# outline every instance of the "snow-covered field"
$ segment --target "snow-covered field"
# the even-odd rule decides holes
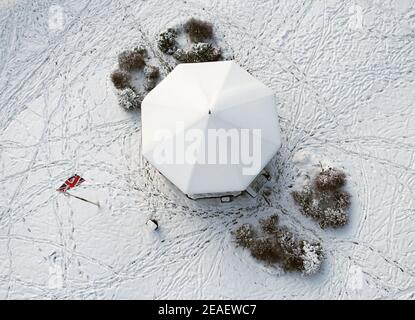
[[[112,1],[108,0],[36,1],[0,0],[0,298],[118,299],[129,298],[157,299],[170,298],[311,299],[388,298],[415,299],[415,1],[392,1],[190,0]],[[118,106],[109,75],[121,50],[142,43],[159,58],[163,59],[155,44],[158,32],[193,16],[214,22],[217,35],[239,63],[276,92],[284,145],[271,164],[273,178],[271,207],[260,197],[254,199],[244,196],[227,205],[214,200],[190,201],[140,159],[140,112],[126,112]],[[312,277],[283,273],[278,269],[261,265],[244,250],[235,248],[230,232],[236,225],[277,212],[284,223],[307,239],[319,239],[327,256],[320,274]],[[342,230],[323,230],[314,222],[302,216],[294,204],[289,189],[306,168],[309,157],[342,166],[348,175],[348,189],[354,197],[350,224]],[[101,208],[62,195],[54,190],[75,172],[87,180],[72,193],[100,201]],[[158,219],[160,231],[151,231],[145,224],[149,218]]]

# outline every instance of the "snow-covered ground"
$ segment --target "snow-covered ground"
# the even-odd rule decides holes
[[[415,1],[379,1],[193,0],[112,1],[108,0],[36,1],[0,0],[0,298],[86,298],[90,299],[105,298],[196,298],[287,299],[415,298]],[[273,177],[271,207],[261,198],[242,197],[224,205],[216,200],[191,201],[183,196],[140,158],[140,112],[126,112],[118,107],[109,75],[121,50],[142,43],[163,63],[155,42],[159,32],[193,15],[213,22],[226,50],[232,51],[237,62],[275,91],[283,136],[283,147],[271,165]],[[235,248],[230,232],[236,225],[278,212],[284,223],[307,239],[319,239],[327,256],[321,273],[312,277],[283,273],[277,269],[261,265],[245,251]],[[350,224],[342,230],[321,230],[317,224],[301,215],[292,200],[289,188],[309,165],[309,158],[334,163],[348,173],[348,188],[354,197]],[[72,193],[100,201],[101,208],[59,194],[54,189],[75,172],[87,180]],[[145,224],[150,217],[158,220],[160,227],[155,233]]]

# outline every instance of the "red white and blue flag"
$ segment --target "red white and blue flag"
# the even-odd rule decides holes
[[[83,178],[76,174],[66,180],[57,190],[57,191],[62,192],[66,192],[66,191],[75,187],[85,181]]]

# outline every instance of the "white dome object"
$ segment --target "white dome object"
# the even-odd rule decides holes
[[[155,221],[150,219],[151,220],[148,220],[146,224],[149,229],[153,231],[158,229],[158,225]]]
[[[185,194],[227,193],[244,191],[275,154],[281,145],[280,129],[273,91],[252,76],[233,61],[180,64],[146,96],[142,104],[142,155]],[[211,140],[206,140],[214,130],[236,133],[241,137],[249,137],[248,154],[256,156],[256,161],[241,161],[241,156],[244,140],[236,147],[230,147],[232,139],[228,139],[228,146],[221,154],[219,147],[215,149],[217,157],[227,156],[226,163],[208,161],[212,148],[206,147]],[[204,134],[204,140],[186,139],[193,136],[196,131]],[[197,156],[198,162],[186,160],[192,149]],[[259,148],[254,148],[254,140],[259,142]],[[159,150],[171,151],[168,156]],[[170,137],[160,133],[172,132]],[[164,156],[160,162],[160,153]],[[233,157],[239,161],[231,161]]]

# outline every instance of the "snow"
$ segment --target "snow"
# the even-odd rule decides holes
[[[363,1],[253,1],[221,0],[80,1],[9,1],[0,10],[0,298],[24,298],[47,299],[201,298],[238,299],[303,298],[307,299],[390,298],[406,299],[415,297],[415,198],[415,81],[414,1],[371,2]],[[185,197],[140,157],[141,112],[129,112],[119,107],[109,76],[115,65],[117,53],[140,44],[145,45],[161,66],[163,75],[173,61],[158,52],[156,42],[158,33],[192,16],[212,21],[223,48],[231,51],[239,64],[275,91],[283,136],[282,147],[267,170],[272,173],[270,205],[261,197],[242,196],[229,203],[221,203],[219,199],[193,201]],[[263,266],[232,242],[230,231],[239,225],[278,212],[281,222],[308,240],[321,242],[326,258],[321,273],[312,277],[282,273],[279,269]],[[341,230],[324,230],[301,214],[292,202],[291,191],[315,161],[299,161],[304,154],[335,164],[346,172],[353,208],[349,225]],[[75,172],[87,180],[72,193],[101,203],[101,208],[55,192],[56,188]],[[49,22],[50,6],[62,7],[64,20]],[[158,221],[160,229],[149,232],[146,223],[150,218]],[[361,8],[362,16],[348,9],[357,4]]]

